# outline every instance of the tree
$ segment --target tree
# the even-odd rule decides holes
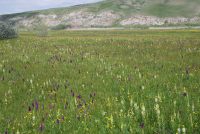
[[[12,26],[12,25],[4,23],[5,22],[0,22],[0,39],[5,39],[16,38],[18,35],[16,31]]]

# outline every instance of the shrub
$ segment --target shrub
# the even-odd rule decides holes
[[[15,29],[9,24],[3,23],[5,22],[0,22],[0,39],[8,39],[17,37],[18,35]]]
[[[41,23],[42,24],[39,24],[35,26],[34,27],[35,32],[36,31],[37,36],[41,37],[45,37],[48,36],[48,28],[45,24]]]
[[[70,25],[60,24],[51,28],[53,30],[62,30],[72,27]]]

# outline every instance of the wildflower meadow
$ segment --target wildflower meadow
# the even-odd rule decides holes
[[[69,133],[105,134],[109,133],[130,134],[200,134],[200,30],[132,30],[103,30],[101,31],[58,31],[50,32],[47,37],[39,37],[32,33],[24,32],[20,33],[18,38],[6,40],[0,40],[0,134],[23,134],[44,133],[48,134]]]

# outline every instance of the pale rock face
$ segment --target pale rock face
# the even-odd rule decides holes
[[[69,14],[65,15],[62,17],[62,21],[63,21],[69,24],[73,27],[80,27],[84,25],[87,25],[89,20],[92,19],[93,19],[93,14],[88,12],[83,11],[79,11],[77,12],[73,12]]]
[[[162,25],[165,23],[158,18],[159,17],[149,16],[145,16],[137,15],[135,16],[131,16],[133,17],[124,20],[119,23],[124,26],[127,25]]]
[[[116,14],[115,14],[111,11],[107,11],[103,12],[95,16],[94,19],[93,18],[90,22],[89,21],[90,25],[95,26],[110,26],[119,19],[120,19],[120,15]]]
[[[115,14],[111,11],[105,11],[98,14],[91,13],[86,11],[79,11],[77,12],[73,12],[69,14],[62,17],[62,19],[64,22],[68,22],[72,27],[79,27],[83,26],[83,27],[100,26],[111,26],[116,20],[120,18],[120,16],[116,14]]]
[[[18,21],[24,18],[22,17],[16,17],[9,19],[12,21]]]
[[[185,23],[190,21],[189,20],[188,18],[181,17],[178,17],[174,18],[164,18],[164,20],[171,24]]]
[[[127,19],[121,21],[120,24],[124,26],[127,25],[149,25],[147,26],[152,25],[164,25],[166,23],[171,24],[175,24],[192,23],[199,23],[200,21],[200,17],[187,18],[181,17],[171,17],[161,18],[153,16],[149,16],[135,15],[137,16],[133,16]]]
[[[52,14],[50,15],[40,15],[36,16],[40,19],[41,19],[42,22],[46,25],[52,27],[50,26],[55,26],[61,23],[61,22],[57,16],[57,15]]]
[[[195,23],[200,22],[200,17],[194,17],[190,19],[190,22]]]
[[[31,19],[23,19],[18,22],[18,26],[19,25],[29,28],[32,27],[35,21],[35,19],[33,18]]]
[[[122,19],[121,15],[116,13],[113,11],[104,11],[97,13],[88,12],[87,10],[81,10],[79,11],[73,11],[73,12],[62,15],[57,16],[59,15],[51,14],[47,15],[41,14],[33,16],[29,18],[19,17],[12,18],[11,20],[16,21],[19,26],[23,26],[28,28],[38,24],[43,23],[49,27],[58,26],[56,25],[63,24],[67,24],[71,26],[73,28],[80,28],[101,27],[107,27],[111,26],[120,20],[120,22],[119,22],[122,26],[133,25],[139,25],[156,26],[160,26],[166,24],[180,24],[189,23],[191,24],[200,23],[200,17],[187,18],[183,17],[171,17],[161,18],[154,16],[135,15],[128,18],[122,20]]]
[[[29,18],[21,18],[21,20],[19,20],[18,25],[23,25],[21,26],[29,27],[34,26],[32,25],[39,23],[37,22],[41,22],[48,26],[55,26],[61,23],[61,22],[58,18],[57,20],[57,15],[47,15],[39,14],[41,15],[37,15],[33,17]]]

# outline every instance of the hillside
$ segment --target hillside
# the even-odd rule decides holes
[[[70,28],[78,28],[101,27],[125,27],[142,25],[147,26],[177,25],[196,25],[200,24],[200,0],[105,0],[97,3],[95,3],[75,6],[63,8],[59,8],[37,11],[28,12],[15,14],[5,15],[0,16],[0,21],[8,21],[15,24],[21,28],[29,28],[40,23],[43,23],[49,27],[55,27],[60,25],[64,25]]]

